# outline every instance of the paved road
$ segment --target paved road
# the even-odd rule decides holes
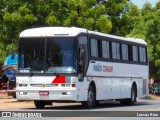
[[[105,101],[100,103],[96,108],[92,109],[86,109],[82,107],[80,103],[63,103],[61,104],[57,103],[53,103],[53,106],[46,106],[43,110],[48,111],[71,111],[69,110],[76,111],[160,111],[160,100],[138,100],[138,102],[133,106],[125,106],[119,105],[121,104],[117,101]],[[20,110],[36,110],[37,112],[37,109],[33,108],[35,107],[30,108],[26,107],[27,108],[17,108]],[[39,109],[41,110],[38,110],[39,111],[40,111],[43,109]]]
[[[99,106],[94,109],[84,109],[81,105],[80,103],[65,103],[61,104],[57,103],[53,103],[53,106],[47,106],[44,110],[46,115],[49,111],[49,114],[55,114],[55,116],[62,116],[66,114],[68,114],[68,116],[72,115],[75,117],[57,117],[53,118],[55,119],[62,120],[81,120],[79,119],[86,120],[104,120],[108,119],[115,120],[153,120],[159,120],[160,118],[160,100],[140,100],[133,106],[122,106],[118,103],[120,102],[113,101],[109,101],[101,102]],[[140,113],[137,111],[142,111],[146,114],[150,113],[157,114],[157,111],[159,111],[158,113],[158,117],[143,117],[137,117],[136,115],[133,117],[115,117],[116,115],[119,116],[124,115],[128,116],[132,115],[132,111],[138,113]],[[17,109],[13,109],[15,110],[26,111],[30,111],[41,112],[42,110],[43,109],[38,110],[36,109],[32,106],[25,107],[25,108],[21,106],[18,106]],[[47,119],[46,118],[42,118],[42,120],[54,120],[51,118],[48,117]],[[112,117],[102,117],[109,113]],[[79,114],[76,117],[77,112],[84,112]],[[87,113],[87,117],[80,117],[81,115],[84,116],[86,115]],[[93,117],[89,117],[93,115],[95,116]],[[36,120],[35,118],[32,119]],[[59,111],[58,112],[58,113],[55,112]],[[86,114],[83,113],[86,112]],[[121,111],[123,112],[120,112]],[[128,112],[129,111],[131,112]],[[99,117],[96,117],[97,116]]]
[[[109,101],[101,102],[97,108],[93,109],[84,109],[79,103],[73,104],[74,103],[67,104],[63,104],[60,106],[58,106],[55,102],[55,107],[53,102],[53,106],[48,106],[43,110],[51,112],[56,111],[60,111],[59,116],[66,115],[66,114],[70,116],[70,113],[66,113],[66,112],[71,111],[82,111],[83,113],[77,114],[79,115],[75,118],[57,118],[55,119],[64,120],[71,120],[69,119],[77,120],[81,119],[86,120],[103,120],[107,119],[116,120],[152,120],[159,120],[160,116],[160,112],[158,114],[159,117],[136,117],[136,115],[136,114],[140,113],[138,112],[137,111],[145,111],[144,113],[146,114],[151,113],[156,114],[156,111],[160,111],[160,104],[160,100],[140,100],[135,104],[137,105],[131,106],[121,106],[119,102],[114,101]],[[132,115],[132,112],[130,111],[136,111],[135,113],[134,115],[135,117],[114,117],[115,116],[126,116],[124,115],[128,116]],[[26,108],[24,109],[20,109],[23,110],[35,110],[35,108]],[[87,117],[79,118],[79,116],[84,115],[84,116],[87,114]],[[107,117],[104,118],[103,116],[107,116],[109,115],[113,117]],[[76,114],[78,112],[74,112],[76,113],[71,114],[71,116]],[[89,117],[88,119],[88,116],[92,116],[94,113],[94,117]],[[47,118],[51,120],[54,118]],[[85,111],[87,112],[85,115],[84,112]],[[61,111],[62,111],[64,112],[61,113]],[[56,112],[55,114],[57,115]],[[121,112],[122,111],[124,112]],[[128,112],[129,111],[131,112]],[[97,116],[99,117],[96,117]]]

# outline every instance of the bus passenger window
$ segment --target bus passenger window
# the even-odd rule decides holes
[[[140,58],[140,62],[147,62],[146,59],[146,49],[142,47],[139,47],[139,52]]]
[[[110,48],[109,50],[110,46],[109,48],[109,42],[107,41],[102,41],[102,54],[103,58],[110,58]]]
[[[128,60],[128,45],[122,44],[122,59],[124,60]]]
[[[118,43],[113,42],[112,45],[112,58],[115,59],[120,59],[120,44]]]
[[[96,39],[91,39],[90,46],[91,44],[91,56],[94,57],[98,57],[98,43]]]
[[[137,46],[132,46],[132,51],[133,57],[133,61],[138,61],[138,50]]]

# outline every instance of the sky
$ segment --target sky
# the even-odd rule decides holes
[[[129,0],[131,1],[135,4],[138,5],[139,8],[142,8],[145,3],[146,2],[150,2],[152,5],[152,7],[155,6],[156,2],[158,2],[158,0]]]

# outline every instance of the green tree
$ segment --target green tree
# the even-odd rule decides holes
[[[150,77],[155,77],[160,75],[160,69],[159,71],[160,65],[160,31],[160,6],[159,8],[160,3],[159,1],[153,9],[150,3],[145,3],[144,7],[141,10],[141,12],[139,16],[139,20],[136,24],[136,20],[133,21],[135,21],[134,28],[128,36],[137,38],[141,38],[146,40],[148,44],[148,53],[150,66],[149,69],[150,73]]]
[[[12,49],[16,49],[17,47],[19,33],[23,30],[29,28],[47,26],[71,26],[87,28],[87,29],[122,36],[133,37],[137,38],[141,38],[146,40],[148,44],[149,57],[150,65],[150,76],[160,75],[159,67],[160,69],[160,47],[159,43],[160,39],[159,33],[160,23],[160,2],[157,3],[155,7],[152,7],[150,3],[146,3],[142,9],[139,9],[138,7],[128,0],[22,0],[1,0],[0,3],[0,63],[3,63],[4,59],[11,53]]]
[[[110,32],[108,33],[121,36],[125,36],[127,34],[124,34],[124,30],[125,30],[124,26],[126,26],[127,19],[126,21],[125,18],[123,16],[127,10],[128,8],[128,0],[109,0],[104,4],[106,8],[105,13],[108,17],[112,24],[112,28]]]

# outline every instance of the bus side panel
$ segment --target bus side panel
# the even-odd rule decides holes
[[[114,97],[114,95],[112,93],[113,83],[113,79],[111,78],[102,78],[104,79],[100,81],[104,81],[101,83],[101,87],[102,85],[103,87],[101,91],[102,95],[101,96],[97,95],[98,96],[97,99],[99,100],[103,99],[104,100],[109,99],[113,99]]]
[[[93,61],[92,63],[92,59],[89,63],[89,65],[87,73],[87,77],[88,77],[95,82],[96,88],[96,99],[98,100],[102,100],[107,98],[111,98],[112,92],[111,94],[112,90],[112,81],[113,67],[112,62],[108,62],[94,61],[93,59],[94,63]]]
[[[130,64],[124,63],[113,63],[113,88],[112,87],[113,91],[112,94],[115,96],[114,99],[117,99],[130,98],[131,94],[131,85],[132,83],[131,78],[132,74],[131,72],[132,66],[131,68]]]
[[[106,62],[97,61],[93,62],[90,62],[89,67],[86,75],[91,77],[90,79],[94,80],[96,84],[97,94],[97,100],[113,99],[117,99],[130,98],[131,96],[131,90],[133,82],[136,82],[137,88],[137,97],[143,97],[147,95],[147,90],[148,66],[146,65],[138,65],[126,63],[116,63]],[[104,66],[111,67],[112,67],[112,69],[107,71],[104,70]]]
[[[135,81],[137,85],[137,97],[144,97],[148,95],[148,66],[144,65],[132,65],[132,77],[134,78],[133,81]]]
[[[79,99],[77,100],[80,101],[87,101],[88,87],[90,82],[87,80],[90,79],[86,77],[85,76],[83,81],[78,81],[77,79],[77,94]]]
[[[131,94],[131,85],[132,83],[131,78],[123,78],[122,83],[122,87],[121,85],[122,89],[122,98],[130,98]]]
[[[110,80],[105,79],[107,78],[92,77],[84,77],[84,78],[83,82],[78,82],[78,86],[77,90],[78,88],[79,101],[86,101],[87,99],[88,89],[91,82],[94,82],[96,86],[96,100],[101,100],[107,98],[104,96],[108,96],[108,98],[113,94],[108,94],[110,90],[111,92],[111,84],[108,82],[113,82]],[[104,90],[106,87],[107,88],[108,92],[107,91],[103,92]],[[104,89],[103,87],[104,87],[105,87]],[[104,85],[105,83],[105,86]]]

